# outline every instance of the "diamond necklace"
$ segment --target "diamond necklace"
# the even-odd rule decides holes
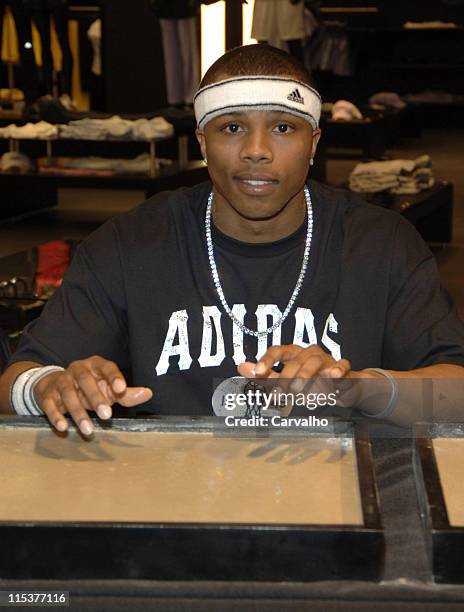
[[[245,334],[260,338],[272,332],[280,326],[285,320],[290,312],[299,293],[305,276],[308,263],[313,231],[313,215],[311,199],[308,188],[305,186],[304,190],[307,209],[307,230],[302,264],[299,276],[288,304],[280,318],[270,327],[262,331],[254,331],[244,325],[235,315],[227,304],[220,281],[214,256],[213,242],[211,232],[211,225],[213,198],[213,193],[211,190],[208,200],[205,221],[207,248],[209,261],[214,284],[218,293],[219,298],[224,309],[227,314],[232,320]]]

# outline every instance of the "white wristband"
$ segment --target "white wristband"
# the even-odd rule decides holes
[[[64,371],[63,367],[53,365],[28,369],[19,375],[11,386],[10,399],[10,403],[16,413],[22,416],[40,416],[44,414],[35,399],[33,391],[35,385],[43,378],[49,374],[56,371]]]
[[[392,413],[396,406],[398,400],[399,392],[399,385],[397,380],[387,371],[383,369],[379,368],[367,368],[363,371],[370,372],[368,371],[375,372],[382,375],[390,381],[391,387],[391,393],[388,404],[386,406],[381,412],[373,414],[360,410],[361,414],[368,417],[376,419],[386,419]]]

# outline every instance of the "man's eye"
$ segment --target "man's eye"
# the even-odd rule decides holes
[[[280,123],[282,124],[278,124],[276,127],[277,132],[282,134],[289,133],[291,132],[293,128],[289,124],[285,123]]]
[[[241,129],[239,125],[237,124],[232,123],[225,126],[224,130],[229,133],[234,133],[234,134],[240,131]]]

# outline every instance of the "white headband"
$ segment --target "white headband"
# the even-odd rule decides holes
[[[209,121],[225,113],[252,110],[274,110],[286,112],[299,116],[307,120],[314,130],[318,128],[321,112],[321,97],[315,89],[295,79],[273,76],[244,76],[231,78],[208,85],[198,90],[194,98],[194,109],[198,127],[201,131]]]

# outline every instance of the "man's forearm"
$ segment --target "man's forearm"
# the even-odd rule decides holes
[[[387,420],[395,424],[405,426],[419,421],[432,422],[464,422],[464,367],[450,364],[439,364],[410,371],[387,371],[397,380],[399,387],[399,395],[395,407]],[[391,383],[386,379],[381,383],[382,374],[361,371],[352,373],[350,378],[359,379],[356,407],[367,413],[374,415],[381,412],[387,405],[391,394]],[[369,379],[376,379],[377,383],[375,387]]]
[[[11,386],[19,374],[28,369],[43,366],[39,363],[26,361],[20,361],[13,364],[6,369],[0,377],[0,413],[6,414],[10,414],[14,412],[10,404],[10,394]]]

